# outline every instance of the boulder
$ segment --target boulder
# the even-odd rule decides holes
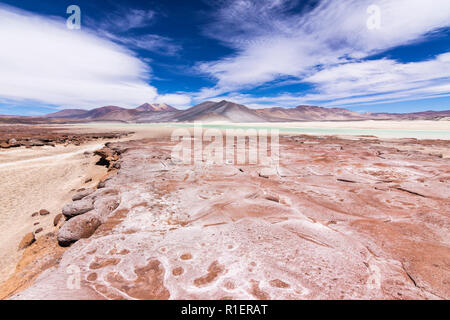
[[[74,201],[78,201],[92,194],[92,193],[96,191],[92,188],[91,188],[80,191],[72,197],[73,202]]]
[[[50,213],[49,211],[45,209],[41,209],[39,212],[40,215],[43,216],[49,215]]]
[[[94,209],[93,203],[92,199],[85,199],[87,198],[65,205],[62,210],[62,214],[68,218],[71,218],[88,212]]]
[[[24,249],[28,247],[33,243],[35,242],[35,238],[34,234],[30,232],[31,233],[26,234],[22,239],[19,245],[19,250],[20,250]]]
[[[43,231],[43,228],[39,228],[35,230],[34,234],[37,234]]]
[[[57,214],[54,219],[53,224],[56,227],[60,222],[63,218],[63,216],[60,212],[60,214]]]
[[[107,195],[109,196],[104,196],[97,199],[94,204],[96,210],[92,212],[95,213],[95,214],[98,219],[104,223],[112,212],[119,206],[120,202],[119,197],[116,195]]]
[[[12,138],[13,139],[9,139],[8,143],[10,147],[20,147],[20,143],[18,143],[16,139]]]
[[[113,156],[114,155],[114,151],[107,147],[104,147],[100,149],[95,151],[94,154],[100,156],[100,157],[105,159]]]
[[[31,140],[29,143],[30,146],[44,146],[45,144],[43,142],[34,140]]]
[[[97,186],[97,189],[101,189],[106,187],[106,185],[105,181],[100,181]]]
[[[87,214],[85,215],[77,216],[70,220],[65,223],[58,232],[57,238],[60,246],[68,246],[73,243],[81,239],[85,238],[89,238],[96,230],[101,224],[100,220],[92,214]]]
[[[110,168],[112,163],[118,160],[119,160],[119,156],[114,152],[117,152],[113,150],[107,146],[94,152],[94,154],[100,156],[100,160],[97,163],[97,165],[102,165],[107,167]]]

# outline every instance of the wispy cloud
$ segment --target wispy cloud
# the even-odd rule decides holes
[[[174,56],[178,54],[182,50],[182,46],[176,43],[171,39],[167,37],[161,36],[154,34],[145,34],[147,35],[128,37],[120,37],[115,39],[123,44],[133,48],[141,49],[145,50],[162,55]]]
[[[296,94],[280,94],[272,96],[257,96],[249,94],[232,93],[224,95],[220,95],[214,99],[228,99],[257,108],[263,108],[271,106],[293,107],[303,103],[318,104],[331,107],[346,107],[354,105],[369,105],[379,103],[389,103],[450,96],[450,51],[423,62],[403,63],[390,59],[384,59],[354,62],[338,65],[319,71],[303,80],[314,86],[316,93]]]
[[[102,36],[122,45],[126,46],[134,50],[139,49],[155,53],[160,55],[175,56],[182,50],[182,46],[168,37],[149,33],[142,34],[139,29],[153,25],[157,19],[157,13],[152,10],[143,10],[123,8],[121,7],[114,12],[108,14],[104,17],[99,19],[86,18],[86,25],[93,29]]]
[[[371,101],[397,99],[407,97],[429,97],[450,93],[450,51],[427,61],[408,63],[401,63],[391,59],[370,60],[339,65],[320,71],[304,80],[315,84],[319,93],[307,95],[304,99],[321,101],[334,100],[328,104],[360,103],[366,101]]]
[[[230,0],[217,10],[214,23],[206,28],[205,33],[221,41],[236,50],[235,54],[220,60],[197,64],[197,70],[216,79],[217,83],[214,88],[205,88],[196,96],[201,99],[257,86],[287,76],[304,81],[318,82],[319,95],[337,96],[341,86],[343,95],[347,93],[348,84],[340,83],[337,72],[325,72],[329,70],[339,70],[341,64],[350,68],[349,63],[357,63],[365,57],[398,46],[420,41],[431,32],[450,26],[450,0],[432,0],[427,2],[420,0],[345,0],[341,1],[323,0],[307,11],[292,13],[297,1],[278,0],[274,1]],[[373,4],[378,5],[381,10],[381,29],[371,31],[366,24],[368,17],[367,8]],[[367,65],[380,77],[392,67],[387,60]],[[396,87],[391,84],[385,83],[392,90],[402,90],[402,86]],[[329,76],[327,84],[321,82],[319,77]],[[327,89],[328,84],[336,87],[331,94]],[[366,88],[388,89],[380,86],[372,87],[368,84]],[[364,83],[364,79],[359,79],[359,83]]]
[[[152,10],[145,10],[131,9],[121,8],[116,11],[108,14],[104,18],[99,21],[90,20],[89,22],[99,28],[105,30],[112,32],[125,32],[130,30],[135,29],[146,27],[151,25],[154,23],[156,12]]]
[[[95,21],[84,15],[82,30],[68,30],[63,19],[34,14],[0,5],[0,97],[9,101],[31,101],[51,106],[90,108],[110,104],[133,107],[144,102],[165,102],[180,107],[210,99],[228,99],[255,107],[278,106],[292,107],[304,103],[337,106],[364,105],[384,102],[449,96],[449,54],[444,52],[426,60],[407,63],[387,58],[369,61],[369,56],[400,46],[422,41],[450,26],[450,0],[341,0],[309,0],[310,5],[299,5],[301,0],[221,0],[211,2],[215,11],[209,18],[210,25],[199,24],[203,29],[203,34],[232,49],[234,53],[213,61],[191,61],[202,55],[192,51],[188,44],[206,40],[196,35],[186,39],[186,48],[165,35],[153,33],[151,27],[164,13],[157,11],[119,8]],[[194,92],[181,92],[176,89],[162,96],[150,83],[155,80],[151,66],[158,70],[170,68],[169,76],[161,71],[160,78],[169,77],[170,81],[182,81],[200,74],[213,80],[213,85]],[[369,30],[366,25],[368,17],[367,8],[374,3],[381,9],[381,29]],[[183,61],[183,77],[170,77],[176,67],[172,64],[172,60]],[[204,47],[206,60],[213,54],[221,54],[220,49]],[[206,82],[194,78],[195,87]],[[299,84],[299,92],[293,92],[295,84]],[[144,54],[143,50],[156,54]],[[177,57],[172,59],[158,55]]]
[[[0,6],[0,71],[0,98],[16,101],[33,101],[37,103],[63,107],[90,108],[111,104],[127,107],[134,107],[146,101],[153,101],[161,99],[155,87],[148,84],[151,78],[151,69],[130,50],[111,41],[98,36],[95,31],[85,28],[81,30],[68,30],[65,26],[65,21],[33,14],[6,6]]]

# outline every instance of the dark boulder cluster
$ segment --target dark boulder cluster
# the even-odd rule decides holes
[[[37,227],[41,224],[40,221],[36,221],[33,223],[33,227],[34,226],[38,228],[33,231],[35,232],[30,232],[23,237],[19,245],[19,250],[21,250],[25,249],[33,244],[36,240],[36,235],[44,231],[44,228],[40,227]],[[51,214],[49,210],[45,209],[41,209],[41,210],[35,212],[31,214],[31,218],[39,219],[39,217],[47,216]],[[56,222],[56,218],[55,216],[55,220]],[[54,225],[57,226],[57,224]]]
[[[103,139],[118,139],[128,135],[129,133],[118,132],[102,133],[66,133],[60,129],[50,128],[45,128],[37,126],[25,126],[15,127],[13,134],[10,127],[6,126],[0,126],[0,149],[5,149],[21,147],[26,147],[28,148],[40,146],[55,146],[58,144],[67,145],[72,144],[77,146],[89,141]]]
[[[63,215],[67,221],[62,226],[59,230],[57,235],[58,243],[62,246],[67,246],[81,239],[90,237],[102,223],[104,223],[112,213],[120,205],[120,198],[117,190],[108,188],[96,189],[91,188],[82,190],[72,197],[73,202],[65,205],[62,210],[62,214],[57,221],[55,216],[55,223],[57,224]]]

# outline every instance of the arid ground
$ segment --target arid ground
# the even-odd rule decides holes
[[[450,299],[450,141],[366,136],[304,135],[298,132],[282,132],[280,138],[280,162],[275,164],[213,163],[207,160],[182,165],[172,152],[175,143],[169,138],[173,128],[157,126],[82,125],[63,127],[74,134],[86,134],[90,132],[135,131],[133,136],[101,139],[85,139],[81,143],[51,146],[20,147],[0,150],[0,186],[2,190],[0,214],[0,298],[27,299]],[[435,125],[403,122],[411,130],[441,130],[448,135],[444,121]],[[370,122],[383,130],[396,130],[381,122]]]

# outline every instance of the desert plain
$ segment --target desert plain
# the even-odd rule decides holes
[[[206,158],[199,162],[181,164],[174,156],[171,134],[180,124],[133,125],[116,123],[93,123],[68,125],[2,126],[2,134],[12,136],[16,143],[33,131],[38,140],[50,132],[55,136],[43,142],[0,149],[0,299],[11,299],[450,299],[450,121],[356,121],[241,125],[215,124],[209,126],[223,130],[227,127],[281,128],[279,139],[279,162],[270,165],[258,163],[215,163]],[[193,130],[189,124],[181,127]]]

